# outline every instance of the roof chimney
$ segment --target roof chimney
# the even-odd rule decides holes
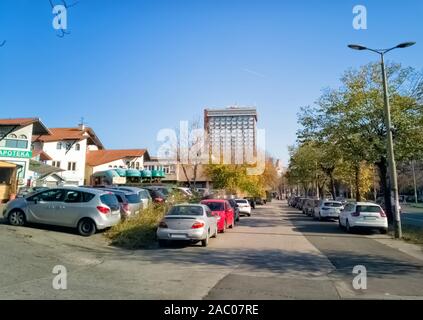
[[[82,131],[86,130],[85,129],[85,126],[84,119],[82,116],[81,121],[78,126],[80,127],[78,128]]]

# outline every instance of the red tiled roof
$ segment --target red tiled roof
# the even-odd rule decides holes
[[[39,118],[10,118],[8,119],[0,119],[0,125],[7,126],[13,126],[24,127],[33,124],[33,134],[42,134],[46,135],[50,134],[50,133],[49,129],[45,126]]]
[[[51,135],[42,135],[34,138],[33,141],[50,142],[60,141],[67,140],[75,140],[79,141],[85,139],[90,139],[92,143],[102,148],[104,148],[102,144],[95,134],[91,128],[87,127],[83,129],[79,128],[50,128]]]
[[[53,159],[47,154],[47,153],[42,150],[36,150],[32,152],[32,158],[34,158],[38,156],[39,154],[40,156],[40,160],[44,161],[51,160]]]
[[[92,166],[96,166],[129,157],[140,157],[147,153],[148,154],[146,149],[130,149],[126,150],[96,150],[87,152],[86,161],[87,165]]]

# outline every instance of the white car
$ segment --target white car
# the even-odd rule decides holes
[[[235,201],[238,205],[240,215],[244,215],[251,216],[251,207],[249,201],[246,199],[235,199]]]
[[[342,209],[343,209],[343,205],[342,203],[338,201],[328,200],[321,200],[318,205],[314,207],[313,212],[314,210],[314,214],[313,216],[315,219],[319,219],[320,221],[326,219],[338,219]]]
[[[348,231],[346,232],[351,232],[355,228],[359,228],[378,229],[382,234],[386,234],[388,231],[388,222],[387,217],[382,207],[378,205],[373,203],[363,202],[359,202],[355,203],[348,203],[344,209],[341,213],[339,217],[339,227],[344,228]]]

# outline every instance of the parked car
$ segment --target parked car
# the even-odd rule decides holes
[[[12,225],[17,226],[21,226],[27,223],[36,223],[69,227],[76,228],[79,234],[83,236],[89,236],[93,234],[98,230],[104,229],[110,227],[119,223],[121,219],[119,202],[113,193],[98,189],[94,189],[74,187],[68,187],[64,188],[54,188],[42,191],[23,198],[19,198],[9,202],[6,206],[3,213],[4,218]]]
[[[145,189],[136,187],[124,186],[120,186],[118,187],[114,187],[113,189],[121,190],[138,194],[139,199],[142,203],[142,205],[141,209],[145,209],[149,207],[152,204],[153,200],[149,192]]]
[[[167,196],[162,193],[161,191],[153,189],[147,188],[146,186],[145,191],[146,189],[152,199],[153,202],[156,203],[163,203],[167,202]]]
[[[129,218],[134,216],[140,214],[143,208],[143,204],[138,193],[135,193],[128,191],[117,189],[108,189],[106,188],[101,190],[112,192],[117,198],[121,208],[121,215],[123,219]]]
[[[180,190],[180,191],[188,197],[192,197],[194,196],[190,188],[184,187],[175,187],[174,189]]]
[[[234,210],[235,217],[235,221],[238,222],[240,219],[240,211],[238,203],[234,200],[236,199],[229,199],[228,201]]]
[[[378,229],[382,234],[386,234],[388,231],[388,222],[387,217],[384,211],[380,205],[368,202],[359,202],[355,203],[348,203],[340,214],[339,219],[339,225],[341,228],[345,228],[348,232],[352,232],[354,228],[359,228]]]
[[[304,214],[308,216],[313,216],[314,214],[314,210],[319,204],[319,200],[317,199],[307,199],[304,204],[302,209],[303,213]]]
[[[233,228],[235,220],[234,217],[234,211],[227,200],[215,199],[208,200],[202,200],[201,203],[208,206],[214,215],[220,216],[218,223],[218,230],[223,233],[229,228]]]
[[[251,209],[252,209],[250,204],[248,200],[244,199],[235,199],[236,204],[237,203],[239,210],[240,214],[243,215],[247,215],[249,218],[251,215]]]
[[[18,194],[16,196],[17,198],[21,198],[27,196],[36,192],[44,191],[45,190],[50,189],[47,187],[21,187],[19,190]]]
[[[210,237],[217,237],[218,231],[217,223],[218,219],[206,205],[196,204],[181,204],[172,207],[159,224],[157,231],[157,237],[160,246],[166,245],[168,241],[190,241],[197,242],[201,241],[202,246],[205,247],[208,245]]]
[[[295,208],[299,209],[297,210],[302,210],[304,204],[307,199],[308,198],[305,198],[301,197],[297,202]]]
[[[344,207],[342,203],[342,202],[330,200],[321,200],[318,205],[314,208],[313,217],[314,218],[321,220],[319,221],[326,219],[338,219],[340,214]]]
[[[295,208],[300,198],[299,196],[294,196],[290,198],[289,205],[294,208]]]

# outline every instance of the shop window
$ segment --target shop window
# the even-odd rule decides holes
[[[27,149],[28,145],[28,141],[26,140],[10,139],[6,139],[5,142],[5,147],[8,148],[12,148]]]

